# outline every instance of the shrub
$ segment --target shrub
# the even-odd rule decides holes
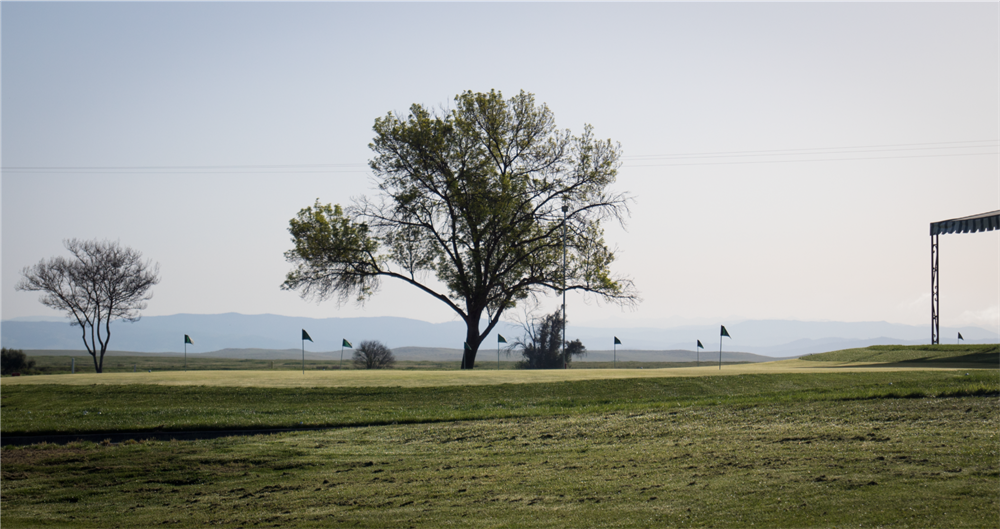
[[[391,350],[383,344],[377,341],[362,341],[354,352],[353,357],[353,362],[356,368],[373,369],[380,369],[393,367],[395,363],[395,358]]]
[[[16,372],[24,372],[33,369],[35,365],[35,360],[27,360],[25,353],[21,350],[2,348],[0,351],[0,374],[10,374]]]
[[[545,316],[526,327],[526,336],[512,344],[512,348],[522,347],[522,360],[515,365],[520,369],[562,369],[571,361],[574,356],[584,356],[587,351],[580,340],[576,340],[566,343],[566,353],[565,358],[561,347],[563,322],[560,312]]]

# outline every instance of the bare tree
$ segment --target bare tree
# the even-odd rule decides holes
[[[159,266],[143,260],[140,252],[111,241],[83,241],[72,239],[63,242],[74,258],[55,257],[21,269],[22,278],[16,285],[16,290],[43,292],[40,301],[43,305],[68,313],[72,325],[80,327],[85,346],[93,358],[96,372],[102,373],[103,361],[111,335],[110,322],[118,319],[133,323],[140,319],[140,312],[152,296],[150,288],[159,282]]]
[[[373,369],[380,369],[393,367],[395,363],[395,358],[391,350],[383,344],[377,341],[362,341],[354,352],[353,357],[353,362],[356,368]]]

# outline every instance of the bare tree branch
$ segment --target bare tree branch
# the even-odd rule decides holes
[[[96,372],[102,373],[104,356],[111,338],[111,321],[116,320],[134,322],[140,320],[140,312],[152,296],[151,288],[159,282],[159,266],[143,260],[140,252],[111,241],[83,241],[72,239],[63,242],[73,259],[56,257],[22,269],[20,281],[16,285],[16,290],[41,292],[40,303],[66,313],[73,320],[71,324],[80,327],[83,341],[88,352],[93,358]]]

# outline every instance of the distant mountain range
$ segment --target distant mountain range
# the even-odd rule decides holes
[[[183,334],[189,334],[195,344],[188,346],[188,354],[195,354],[232,349],[299,350],[301,330],[305,328],[314,341],[304,343],[308,353],[340,352],[343,338],[357,346],[362,340],[379,340],[394,349],[409,347],[461,350],[466,328],[460,321],[436,323],[398,317],[332,318],[321,319],[272,315],[247,315],[228,313],[208,315],[183,314],[145,317],[135,323],[113,322],[110,349],[118,351],[153,352],[183,352]],[[777,320],[749,320],[724,323],[731,337],[723,339],[723,352],[741,352],[772,357],[787,357],[873,345],[930,343],[930,326],[916,326],[878,322],[808,322]],[[568,339],[580,339],[589,350],[611,351],[614,337],[621,339],[620,351],[686,351],[692,356],[697,339],[706,347],[705,355],[719,349],[719,325],[700,325],[664,328],[614,328],[578,327],[570,324],[567,331]],[[3,347],[34,350],[83,350],[80,328],[70,326],[68,321],[30,321],[21,318],[0,322],[0,341]],[[959,331],[967,343],[998,343],[998,333],[976,327],[942,328],[945,343],[954,343]],[[496,348],[497,331],[510,341],[524,334],[521,326],[502,321],[480,349],[484,356]]]

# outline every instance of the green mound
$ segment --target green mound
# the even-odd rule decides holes
[[[800,360],[811,361],[847,363],[874,363],[949,364],[980,364],[984,367],[1000,367],[1000,344],[979,344],[963,345],[920,345],[914,346],[892,345],[881,345],[801,356]]]

